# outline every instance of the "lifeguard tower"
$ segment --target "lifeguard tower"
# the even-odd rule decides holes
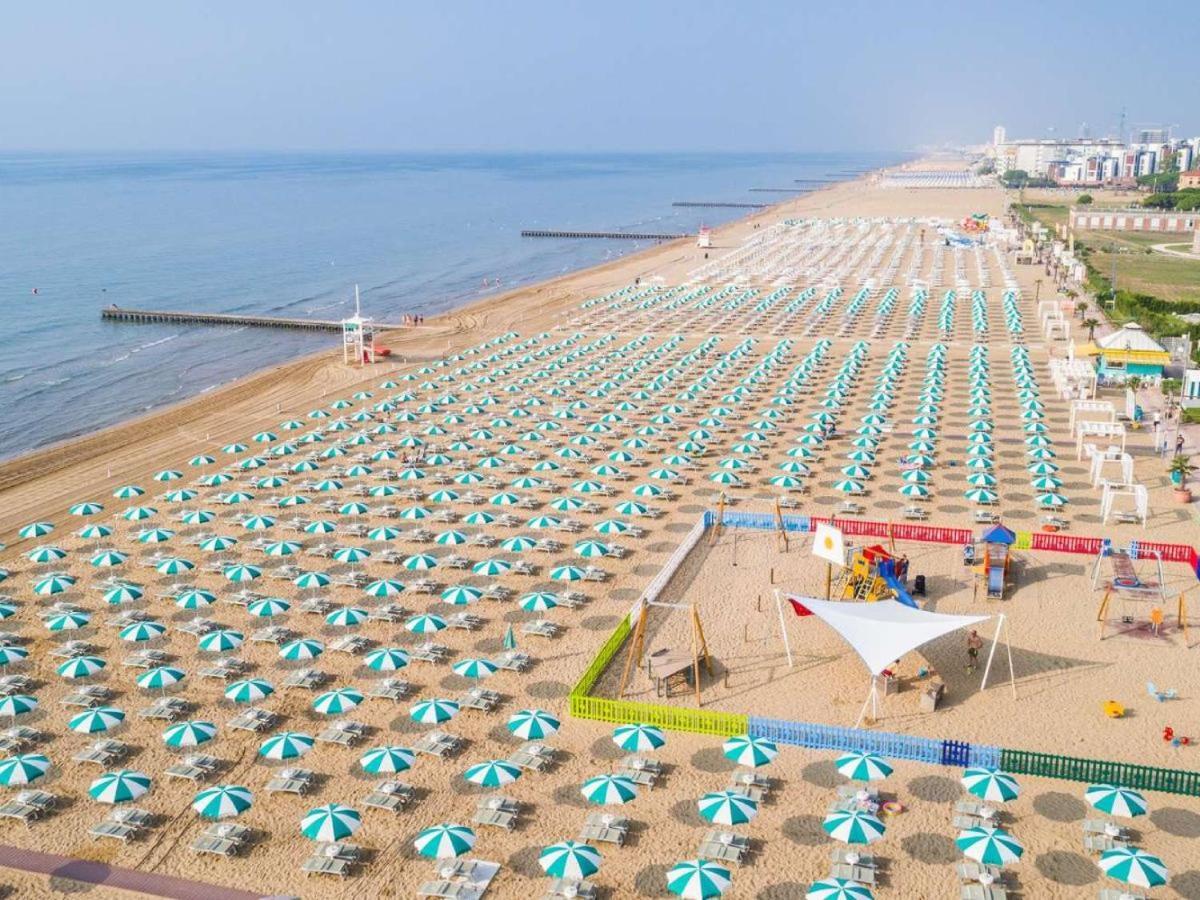
[[[377,353],[376,344],[376,330],[370,319],[362,317],[360,307],[359,289],[357,284],[355,290],[355,315],[342,320],[343,352],[343,363],[353,362],[359,365],[375,362]]]
[[[712,246],[711,233],[711,229],[706,226],[700,226],[697,238],[697,247],[703,249],[710,249]]]

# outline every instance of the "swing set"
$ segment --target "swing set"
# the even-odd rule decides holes
[[[1159,619],[1155,621],[1153,611],[1150,616],[1151,624],[1156,627],[1162,624],[1161,611],[1166,605],[1165,581],[1161,555],[1157,550],[1140,548],[1135,540],[1126,547],[1115,547],[1105,541],[1093,565],[1092,584],[1094,589],[1099,586],[1107,559],[1110,572],[1097,614],[1100,627],[1099,637],[1103,641],[1107,624],[1107,616],[1115,596],[1119,602],[1120,622],[1126,625],[1134,625],[1135,617],[1130,602],[1151,601],[1159,611]],[[1176,612],[1178,626],[1187,641],[1187,625],[1186,590],[1178,595]],[[1145,577],[1138,569],[1137,563],[1142,560],[1152,561],[1155,577]]]
[[[679,604],[650,600],[645,600],[639,604],[630,652],[625,661],[617,695],[618,699],[624,696],[634,667],[641,668],[643,660],[647,612],[649,607],[682,610],[687,611],[690,625],[690,646],[688,652],[666,648],[650,653],[648,657],[647,673],[654,681],[666,683],[675,676],[685,675],[690,668],[697,706],[701,706],[701,661],[711,679],[713,675],[713,668],[698,610],[694,603]]]

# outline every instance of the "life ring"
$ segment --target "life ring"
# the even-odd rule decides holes
[[[889,817],[897,815],[904,811],[903,805],[897,801],[885,801],[881,807],[881,811],[885,817]]]

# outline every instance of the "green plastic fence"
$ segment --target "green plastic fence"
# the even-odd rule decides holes
[[[575,694],[570,697],[570,710],[573,717],[616,723],[639,723],[652,725],[669,730],[728,737],[732,735],[748,733],[749,717],[742,714],[652,704]]]
[[[571,691],[571,697],[587,695],[630,634],[631,628],[629,617],[625,615],[608,639],[601,647],[592,661],[582,674]]]
[[[1200,772],[1170,769],[1120,762],[1071,757],[1003,748],[1001,755],[1001,769],[1012,774],[1027,774],[1088,783],[1110,783],[1130,788],[1196,796],[1200,796]]]

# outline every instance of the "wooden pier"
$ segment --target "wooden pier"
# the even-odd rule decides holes
[[[337,321],[235,314],[205,313],[190,313],[186,312],[121,308],[114,305],[101,309],[101,320],[149,324],[212,325],[247,327],[277,328],[337,332],[342,330],[342,321]],[[407,326],[384,323],[372,323],[377,329],[393,329]]]
[[[729,202],[689,201],[677,201],[672,203],[672,207],[705,208],[736,208],[757,209],[766,208],[769,204],[761,203]]]
[[[692,235],[675,233],[648,233],[548,230],[537,230],[527,229],[520,232],[521,237],[547,238],[596,239],[616,239],[668,241],[692,237]]]
[[[812,189],[802,188],[780,188],[758,187],[747,189],[751,192],[786,193],[808,193]]]

